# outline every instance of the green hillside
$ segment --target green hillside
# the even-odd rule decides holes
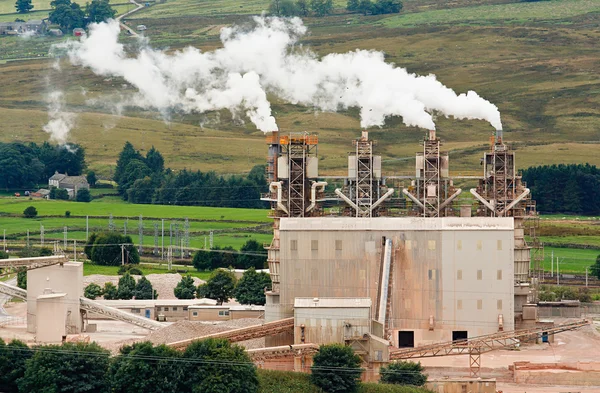
[[[404,0],[405,10],[399,15],[367,16],[346,13],[343,1],[337,0],[335,14],[329,17],[304,19],[311,32],[301,41],[320,55],[357,49],[384,50],[387,60],[418,74],[435,73],[441,82],[459,92],[474,90],[497,105],[502,113],[506,140],[515,143],[519,168],[542,164],[588,162],[600,166],[600,108],[600,84],[598,80],[600,29],[600,3],[592,0],[558,0],[538,2],[459,0],[450,3],[439,0]],[[125,140],[130,140],[142,151],[156,145],[166,158],[166,165],[175,169],[188,168],[233,173],[248,171],[253,165],[265,162],[266,147],[262,135],[247,120],[243,126],[234,121],[228,111],[217,114],[175,115],[166,122],[155,113],[130,110],[120,117],[113,116],[108,109],[90,108],[86,100],[117,94],[123,83],[116,78],[100,78],[83,69],[75,69],[62,63],[62,71],[56,71],[49,60],[10,61],[0,65],[0,77],[4,85],[0,92],[1,140],[43,141],[48,137],[41,129],[47,120],[45,95],[54,88],[66,90],[69,110],[80,113],[70,139],[86,147],[90,166],[109,177],[117,155]],[[218,34],[222,26],[249,21],[249,14],[257,14],[268,7],[268,0],[195,0],[168,0],[143,10],[127,22],[132,26],[145,23],[152,46],[172,51],[190,44],[206,51],[220,46]],[[351,140],[359,135],[359,122],[356,110],[334,113],[316,113],[311,109],[274,101],[273,110],[282,131],[318,131],[321,173],[333,174],[344,173],[346,152],[352,148]],[[479,158],[486,148],[492,129],[486,122],[437,118],[438,132],[451,156],[451,171],[462,172],[480,171]],[[378,151],[384,156],[385,171],[401,174],[412,172],[414,152],[418,149],[424,131],[403,126],[399,118],[391,118],[383,129],[372,130],[372,138],[379,140]],[[30,58],[45,55],[53,39],[31,39],[26,41],[15,37],[0,37],[0,58]]]

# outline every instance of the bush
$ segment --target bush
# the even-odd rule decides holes
[[[27,289],[27,268],[25,267],[19,267],[17,270],[17,286],[22,289]]]
[[[419,363],[407,361],[405,362],[400,362],[392,363],[387,366],[382,367],[380,372],[381,376],[379,380],[383,383],[400,384],[406,385],[423,386],[427,380],[427,376],[423,374],[423,368],[419,361]]]
[[[89,299],[94,300],[98,297],[102,296],[103,292],[101,287],[94,283],[92,283],[85,287],[84,292],[84,296]]]
[[[124,264],[119,267],[118,271],[118,275],[122,275],[127,272],[131,275],[139,275],[143,276],[143,272],[138,268],[134,265],[128,264]]]
[[[187,275],[187,276],[183,277],[174,289],[174,294],[176,298],[181,299],[194,299],[195,297],[196,288],[193,280],[191,276]]]
[[[136,285],[134,292],[134,296],[136,300],[151,299],[157,299],[158,297],[157,291],[153,289],[152,285],[146,277],[142,277]]]
[[[136,281],[129,273],[125,273],[119,280],[118,285],[118,298],[122,300],[129,300],[133,298],[136,285]]]
[[[23,212],[23,216],[26,218],[33,218],[37,216],[38,214],[38,213],[37,209],[33,206],[28,206]]]
[[[362,369],[360,368],[361,360],[359,356],[355,354],[352,348],[341,344],[332,344],[328,345],[321,345],[318,352],[313,359],[313,365],[311,368],[311,382],[321,389],[326,393],[345,392],[349,393],[356,392],[359,385]]]
[[[65,216],[66,218],[70,218],[71,214],[72,213],[68,210],[66,211],[65,212]]]
[[[92,199],[90,192],[88,189],[82,188],[83,189],[79,189],[76,195],[76,201],[79,202],[90,202]]]
[[[9,258],[9,254],[6,252],[2,250],[0,250],[0,259],[7,259]]]
[[[103,289],[103,296],[105,300],[118,300],[118,289],[115,285],[110,282],[106,282]]]
[[[57,200],[68,200],[69,198],[68,192],[66,189],[56,188],[52,187],[50,191],[49,196],[50,199]]]

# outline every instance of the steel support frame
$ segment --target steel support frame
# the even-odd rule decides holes
[[[422,188],[421,192],[422,202],[425,207],[423,214],[424,217],[439,217],[440,213],[439,211],[441,187],[440,180],[440,167],[441,163],[440,154],[440,143],[438,138],[426,140],[424,142],[424,150],[423,157],[424,161],[423,180]],[[435,196],[428,196],[428,186],[435,186]]]
[[[372,207],[374,198],[373,179],[373,156],[372,141],[360,139],[354,143],[356,143],[356,158],[357,162],[355,184],[355,202],[359,209],[355,212],[357,217],[372,217]]]

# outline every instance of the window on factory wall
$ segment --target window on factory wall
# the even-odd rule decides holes
[[[342,240],[336,240],[335,243],[335,250],[337,251],[341,251],[342,249]]]
[[[502,250],[502,240],[497,240],[497,250],[500,250],[498,251]]]
[[[298,247],[297,246],[297,240],[290,240],[290,250],[293,251],[297,251]]]
[[[198,316],[198,312],[195,311],[191,314],[194,316]]]
[[[477,302],[477,309],[480,310],[482,309],[482,299],[478,299]]]
[[[220,309],[219,314],[220,317],[229,316],[229,311],[227,310],[221,310]]]
[[[188,307],[186,306],[184,306],[183,309],[183,311],[188,311]]]
[[[436,277],[437,273],[436,269],[430,269],[428,272],[428,276],[429,280],[436,280]]]
[[[482,280],[482,270],[477,270],[477,280]]]
[[[428,249],[431,250],[435,250],[436,248],[436,241],[434,240],[428,240]]]
[[[457,270],[457,280],[462,280],[462,270]]]
[[[453,331],[452,334],[452,341],[456,341],[469,339],[468,338],[468,332],[466,331]]]
[[[497,270],[497,280],[502,280],[502,270]]]
[[[311,250],[316,251],[314,250],[318,250],[318,240],[311,240]]]
[[[164,311],[169,311],[169,308],[168,307],[164,307],[163,310]]]
[[[140,309],[133,308],[135,309],[131,309],[132,314],[133,313],[137,313],[138,314],[140,313]]]
[[[457,250],[462,250],[462,240],[457,240],[456,246],[457,244]]]
[[[498,299],[497,302],[497,308],[498,310],[502,310],[502,299]]]
[[[173,312],[178,311],[178,308],[177,307],[173,307],[172,311],[175,311]]]
[[[478,240],[477,243],[477,250],[482,250],[482,240]]]
[[[414,347],[414,332],[412,331],[399,331],[398,334],[398,347],[401,348],[410,348]]]

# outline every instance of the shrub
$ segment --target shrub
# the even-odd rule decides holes
[[[183,277],[174,289],[174,295],[179,299],[195,299],[195,292],[196,288],[193,280],[191,276],[187,275],[187,276]]]
[[[79,189],[76,195],[76,201],[79,202],[90,202],[92,199],[90,192],[88,189],[82,188],[83,189]]]
[[[142,275],[143,277],[143,272],[138,268],[134,265],[128,264],[124,264],[119,267],[118,272],[119,275],[122,275],[127,272],[131,275]]]
[[[405,362],[400,362],[392,363],[387,366],[382,367],[380,373],[381,374],[380,381],[384,383],[398,384],[419,386],[423,386],[427,380],[427,376],[423,374],[423,366],[419,363],[407,361]]]
[[[119,280],[118,285],[118,298],[122,300],[129,300],[133,298],[135,287],[136,289],[136,281],[129,273],[125,273]]]
[[[110,282],[106,282],[103,289],[103,296],[105,300],[117,300],[118,298],[118,290],[116,286]]]
[[[103,292],[101,287],[94,283],[92,283],[85,287],[84,292],[84,296],[92,300],[96,299],[98,297],[102,296]]]
[[[27,289],[27,268],[25,267],[19,267],[17,271],[17,286],[22,289]]]
[[[9,254],[6,252],[2,250],[0,250],[0,259],[7,259],[9,258]]]
[[[362,369],[360,368],[361,360],[359,356],[355,354],[352,348],[341,344],[332,344],[328,345],[321,345],[318,352],[313,359],[313,365],[311,368],[311,382],[327,393],[343,392],[351,393],[356,392],[359,385]]]
[[[153,289],[152,285],[146,277],[142,277],[138,282],[134,290],[134,295],[136,300],[149,299],[157,299],[158,297],[157,291]]]
[[[38,213],[37,209],[33,206],[28,206],[23,212],[23,216],[26,218],[33,218],[37,216],[38,214]]]
[[[65,212],[65,216],[66,218],[70,218],[71,214],[72,213],[68,210],[66,211]]]

